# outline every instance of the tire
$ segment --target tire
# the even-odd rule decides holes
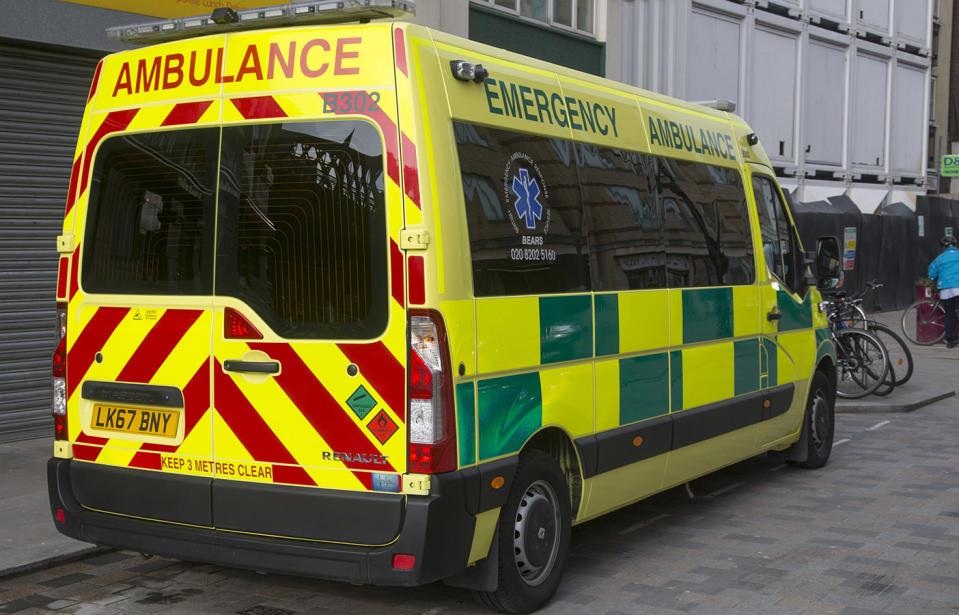
[[[889,327],[875,321],[869,321],[867,330],[878,337],[886,349],[889,356],[890,364],[894,377],[895,386],[901,386],[910,380],[913,374],[914,366],[913,358],[908,346],[904,340]]]
[[[862,329],[843,329],[833,334],[836,349],[837,365],[837,395],[844,398],[860,398],[873,392],[882,385],[888,371],[888,354],[880,341],[873,335]]]
[[[788,462],[793,465],[811,469],[820,468],[826,464],[831,453],[833,442],[835,423],[835,399],[828,379],[822,372],[816,371],[812,379],[804,419],[805,440],[807,448],[805,461],[797,462]]]
[[[537,610],[549,602],[557,590],[566,565],[571,537],[571,507],[568,485],[555,460],[548,454],[534,449],[522,454],[509,496],[500,514],[497,536],[498,543],[498,588],[492,592],[476,592],[477,599],[487,607],[506,613],[527,613]]]
[[[904,335],[910,342],[920,345],[934,345],[943,339],[945,335],[945,311],[941,304],[930,299],[924,299],[915,302],[904,311],[901,321],[901,325]]]
[[[868,319],[863,309],[858,305],[851,305],[843,312],[841,317],[843,323],[846,328],[866,328],[866,324]]]

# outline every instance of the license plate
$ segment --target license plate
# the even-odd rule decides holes
[[[179,411],[128,407],[103,404],[94,404],[92,427],[105,430],[172,438],[176,436],[178,421]]]

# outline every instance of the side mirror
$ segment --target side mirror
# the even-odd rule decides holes
[[[841,254],[838,239],[832,235],[818,238],[815,262],[815,273],[818,280],[817,287],[822,290],[834,289],[839,285],[842,273],[841,268]]]

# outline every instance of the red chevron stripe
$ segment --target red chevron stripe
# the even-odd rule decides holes
[[[408,198],[419,208],[421,208],[419,186],[417,161],[416,146],[404,133],[402,136],[402,154],[404,169],[404,191]]]
[[[224,372],[219,361],[214,360],[215,402],[216,411],[254,459],[263,462],[286,464],[296,466],[283,471],[283,482],[291,482],[295,484],[316,485],[313,480],[281,442],[271,428],[256,411],[229,375]]]
[[[405,369],[382,342],[371,343],[349,344],[342,343],[336,345],[351,362],[356,364],[362,373],[396,415],[401,422],[405,422]]]
[[[245,119],[255,119],[281,117],[286,117],[287,115],[272,96],[261,96],[259,97],[234,98],[230,100]]]
[[[424,263],[424,257],[420,256],[409,256],[408,261],[409,291],[409,297],[410,303],[420,305],[425,303]]]
[[[133,467],[143,469],[158,470],[162,470],[161,461],[161,457],[159,453],[151,452],[144,452],[140,451],[134,456],[129,463],[129,467]]]
[[[57,291],[56,298],[59,300],[66,297],[67,289],[69,257],[59,257],[59,264],[57,280]]]
[[[99,142],[106,136],[112,132],[122,131],[130,124],[137,113],[139,109],[130,109],[128,110],[116,111],[109,113],[104,121],[85,147],[83,158],[82,169],[80,177],[80,188],[77,196],[83,193],[87,186],[92,154]],[[67,214],[74,204],[71,200],[67,202]]]
[[[76,443],[75,442],[72,448],[74,458],[78,460],[87,461],[95,461],[101,450],[99,446],[92,446]]]
[[[408,76],[408,73],[404,34],[402,30],[398,28],[394,28],[394,40],[396,63],[397,68],[405,75]]]
[[[282,373],[274,378],[294,404],[333,451],[373,456],[380,454],[367,435],[347,416],[346,412],[327,390],[298,354],[287,344],[261,344],[250,344],[251,348],[265,352],[282,364]],[[386,472],[395,472],[390,463],[382,465],[359,461],[343,461],[344,465],[351,469],[359,479],[362,473],[355,470],[380,470]]]
[[[117,377],[118,382],[148,383],[153,377],[189,329],[202,315],[203,310],[168,309],[144,338]]]
[[[89,103],[92,99],[97,90],[102,67],[104,65],[102,60],[97,64],[89,92],[87,102]]]
[[[80,258],[80,254],[79,243],[77,246],[71,258],[71,269],[69,287],[69,299],[72,299],[78,290],[79,281],[78,276],[78,265]]]
[[[96,353],[101,350],[104,345],[128,312],[130,308],[112,307],[100,307],[69,350],[67,358],[67,396],[70,397],[86,374],[95,357]]]
[[[161,125],[165,126],[191,124],[195,124],[211,105],[213,101],[197,101],[199,102],[180,103],[175,105],[168,114]]]
[[[391,280],[391,293],[394,299],[398,302],[400,306],[404,306],[404,276],[403,255],[395,241],[391,237],[390,244],[390,258]]]
[[[74,161],[72,168],[67,198],[64,211],[69,212],[73,206],[77,195],[76,193],[78,184],[83,153],[82,150]]]

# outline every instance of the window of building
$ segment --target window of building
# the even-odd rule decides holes
[[[557,27],[573,30],[590,35],[595,33],[595,0],[474,0],[477,4],[486,5],[533,20],[545,23]]]

